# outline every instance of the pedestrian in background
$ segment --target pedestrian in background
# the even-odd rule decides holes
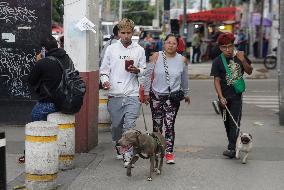
[[[117,159],[123,159],[125,168],[129,163],[133,153],[133,147],[123,147],[124,151],[120,152],[120,148],[117,142],[121,137],[123,132],[132,129],[136,126],[135,122],[139,116],[141,104],[139,100],[139,89],[138,76],[143,76],[146,68],[145,50],[139,45],[131,40],[134,30],[134,23],[131,19],[123,18],[118,24],[118,28],[120,39],[117,43],[111,44],[106,50],[100,69],[100,78],[104,89],[109,90],[109,98],[107,106],[111,119],[112,139],[115,144],[115,147],[117,151]]]
[[[223,116],[228,140],[227,150],[223,151],[223,155],[233,159],[235,156],[236,141],[239,133],[239,130],[233,121],[231,117],[225,107],[226,106],[240,127],[240,123],[242,114],[242,92],[237,92],[235,86],[234,88],[234,83],[242,78],[244,73],[251,74],[253,69],[248,60],[244,57],[244,52],[235,50],[234,42],[235,38],[232,33],[224,33],[218,36],[218,43],[219,47],[222,52],[218,57],[213,60],[211,71],[211,76],[214,76],[214,85],[222,108],[221,112]],[[230,70],[231,76],[230,75],[226,70]]]
[[[59,47],[64,49],[64,35],[63,35],[59,37]]]
[[[201,38],[198,30],[196,30],[195,29],[194,34],[192,38],[192,44],[193,50],[192,61],[193,65],[194,63],[198,63],[200,62],[201,48],[200,50],[201,46]]]
[[[180,35],[176,36],[178,37],[178,42],[177,53],[181,54],[182,56],[186,48],[184,40]]]
[[[188,62],[186,58],[181,55],[177,53],[178,39],[174,34],[170,34],[165,38],[164,47],[164,51],[165,52],[161,51],[155,54],[156,58],[151,62],[147,65],[147,70],[145,76],[145,80],[144,84],[145,92],[144,92],[146,104],[150,103],[152,115],[153,127],[153,131],[163,133],[163,123],[165,126],[166,150],[166,160],[168,164],[174,164],[174,157],[173,150],[174,152],[175,130],[175,121],[180,105],[180,101],[173,102],[169,100],[169,95],[170,91],[174,92],[182,89],[185,95],[185,102],[190,103],[188,81]]]
[[[143,41],[145,43],[143,44],[144,46],[146,58],[146,62],[149,62],[150,56],[151,56],[154,51],[155,53],[155,41],[152,37],[152,34],[149,32],[147,32],[147,34]]]
[[[112,44],[117,42],[120,38],[118,34],[118,25],[116,24],[113,28],[113,34],[109,40],[107,42],[103,48],[101,53],[100,56],[101,60],[100,58],[100,66],[103,59],[105,52],[108,46],[110,46]]]
[[[237,45],[237,49],[240,51],[244,51],[244,52],[246,51],[247,39],[247,38],[243,30],[244,29],[240,29],[239,33],[237,35],[237,39],[236,41]]]
[[[99,66],[101,66],[103,58],[104,58],[105,52],[109,45],[110,46],[112,44],[117,42],[120,38],[118,32],[119,28],[118,30],[118,24],[116,24],[113,29],[113,34],[109,40],[107,42],[103,48],[101,53],[100,55],[100,59]],[[101,81],[100,80],[99,89],[103,89]]]

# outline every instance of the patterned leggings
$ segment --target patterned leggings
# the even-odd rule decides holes
[[[163,122],[165,126],[166,151],[167,152],[172,153],[173,151],[175,136],[175,132],[174,128],[176,116],[180,106],[180,102],[174,103],[173,103],[168,100],[168,96],[160,96],[157,98],[152,92],[150,95],[151,99],[150,104],[152,114],[153,128],[153,132],[158,132],[163,133]]]

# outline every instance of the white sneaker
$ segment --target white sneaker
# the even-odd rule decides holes
[[[115,146],[116,154],[116,159],[118,160],[122,160],[123,158],[123,156],[120,152],[120,146],[116,144]]]

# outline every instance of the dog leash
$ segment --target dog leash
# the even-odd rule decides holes
[[[227,106],[228,105],[224,105],[231,118],[238,129],[240,130],[240,128],[235,120],[232,115]],[[223,119],[225,114],[227,114],[223,112]],[[225,120],[224,119],[224,121],[225,121]]]
[[[144,122],[144,124],[146,132],[148,132],[146,121],[144,111],[143,104],[141,105],[142,109],[142,114]]]

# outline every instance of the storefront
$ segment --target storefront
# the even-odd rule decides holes
[[[206,54],[208,44],[217,39],[212,39],[213,34],[218,31],[227,32],[234,32],[235,28],[235,27],[239,25],[240,16],[240,12],[238,8],[234,7],[222,7],[224,8],[219,8],[210,10],[187,14],[187,19],[188,27],[187,32],[188,30],[188,38],[191,43],[191,37],[192,37],[195,30],[198,30],[200,33],[204,43],[202,43],[201,51],[203,56],[202,57],[203,61],[208,59]],[[183,17],[183,15],[180,15],[180,23],[182,23]]]
[[[238,23],[240,19],[240,15],[237,7],[225,7],[223,8],[219,8],[195,13],[191,13],[187,14],[187,18],[186,18],[189,25],[188,32],[189,30],[189,35],[190,37],[193,33],[194,29],[195,29],[199,27],[204,26],[204,37],[206,38],[208,34],[212,32],[212,26],[218,26],[220,30],[220,31],[233,32],[234,30],[234,24]],[[183,17],[183,15],[180,15],[180,23],[182,23]]]

